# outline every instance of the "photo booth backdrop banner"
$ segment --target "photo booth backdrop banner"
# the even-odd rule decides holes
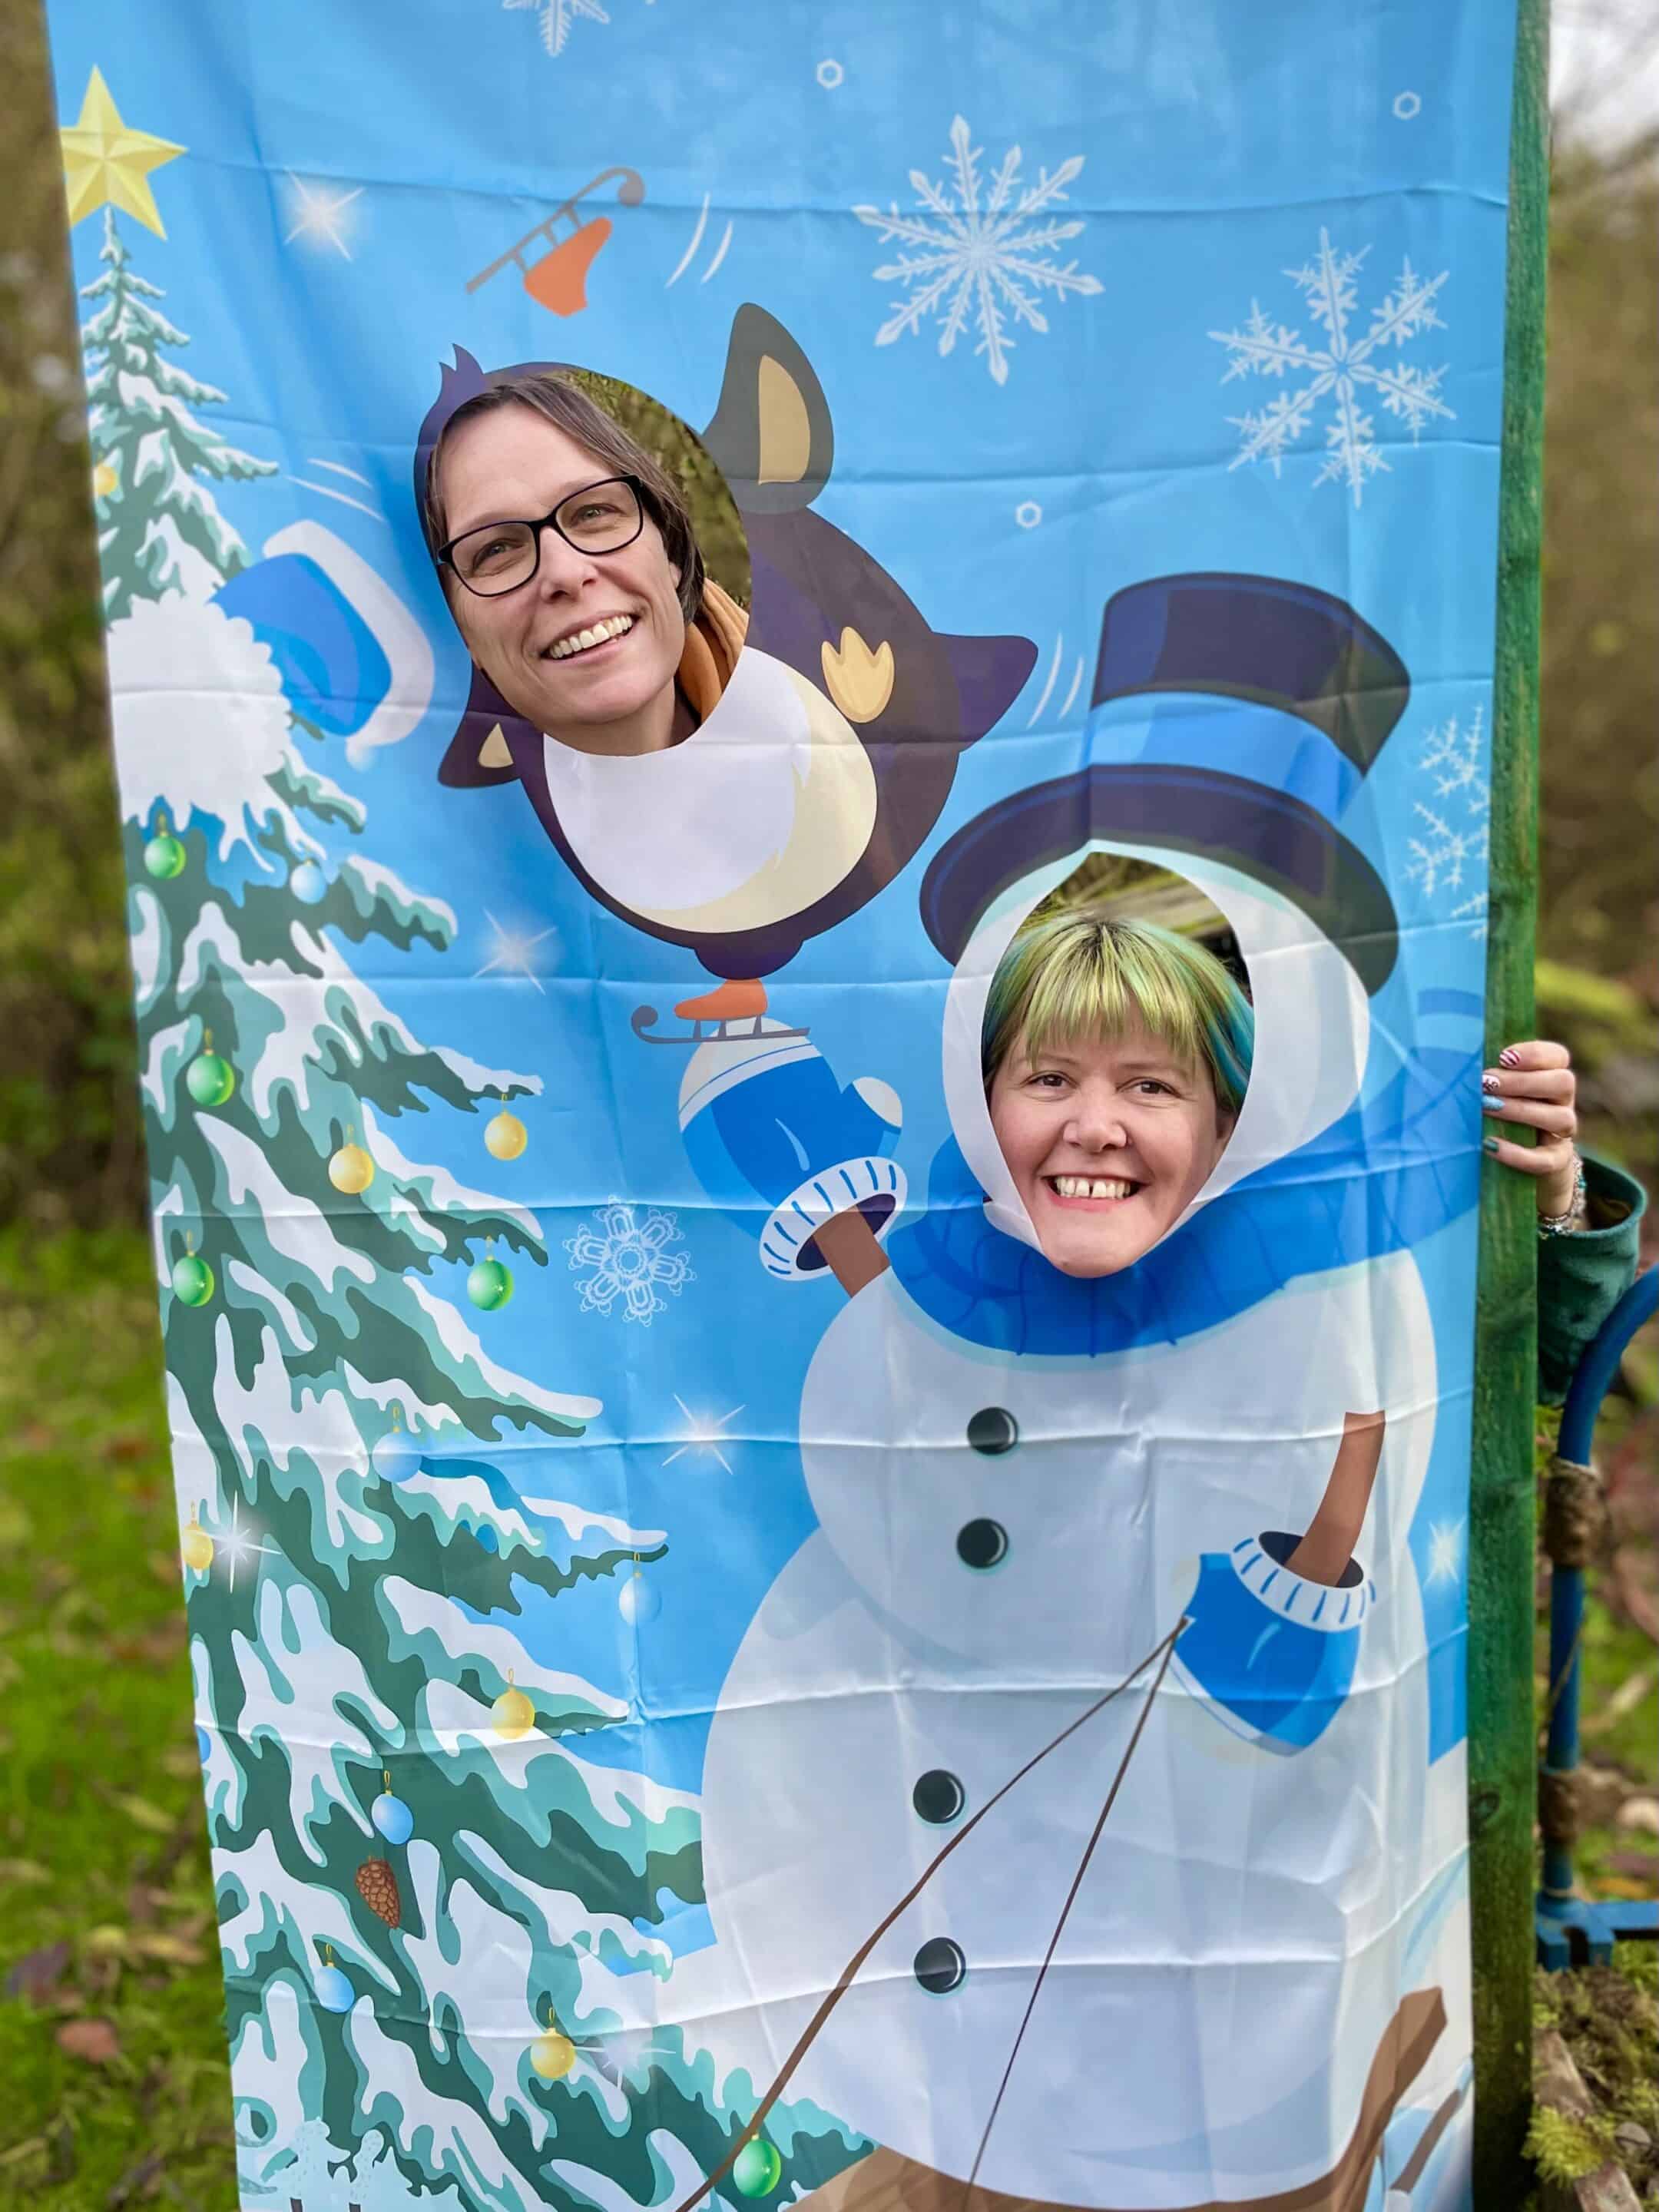
[[[1504,0],[811,6],[726,0],[295,0],[278,11],[50,3],[82,317],[186,1607],[223,1953],[242,2206],[487,2212],[547,2207],[995,2204],[1451,2209],[1466,2205],[1471,2095],[1462,1672],[1511,21]],[[515,720],[477,686],[418,526],[416,449],[493,371],[578,363],[650,393],[699,433],[736,496],[755,576],[749,644],[695,739],[653,757],[595,764]],[[1044,1261],[990,1137],[977,1055],[986,983],[1019,917],[1093,850],[1173,866],[1225,914],[1252,977],[1257,1060],[1236,1137],[1188,1217],[1125,1273],[1077,1281]],[[1382,1413],[1382,1453],[1351,1565],[1327,1584],[1286,1564],[1342,1467],[1346,1414]],[[811,1234],[856,1209],[891,1265],[848,1296]],[[678,1015],[726,980],[742,1017]]]

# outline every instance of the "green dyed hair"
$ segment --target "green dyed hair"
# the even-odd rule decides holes
[[[1235,1117],[1243,1103],[1254,1052],[1254,1010],[1222,962],[1200,945],[1152,923],[1112,919],[1085,907],[1026,925],[1015,935],[992,978],[981,1036],[985,1085],[1018,1043],[1034,1057],[1072,1038],[1114,1036],[1137,1020],[1190,1065],[1207,1069],[1219,1109]]]

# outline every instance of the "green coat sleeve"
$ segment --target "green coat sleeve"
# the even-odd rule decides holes
[[[1580,1358],[1636,1273],[1640,1222],[1646,1206],[1646,1191],[1624,1170],[1587,1155],[1584,1161],[1588,1212],[1585,1226],[1572,1234],[1540,1238],[1538,1248],[1538,1376],[1540,1401],[1551,1406],[1561,1404]]]

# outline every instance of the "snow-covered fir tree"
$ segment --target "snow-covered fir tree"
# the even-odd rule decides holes
[[[448,946],[455,917],[346,842],[368,827],[365,806],[310,763],[270,652],[221,605],[125,580],[140,595],[109,631],[152,1191],[190,1638],[225,1965],[243,2203],[370,2212],[504,2212],[675,2201],[722,2163],[755,2108],[756,2088],[670,2031],[641,2033],[637,1979],[671,1976],[664,1920],[702,1901],[696,1802],[635,1771],[583,1758],[583,1738],[630,1721],[629,1698],[538,1660],[522,1617],[589,1579],[648,1577],[664,1536],[576,1501],[592,1455],[561,1450],[601,1408],[503,1370],[445,1285],[447,1263],[546,1264],[538,1218],[419,1162],[404,1129],[423,1114],[501,1112],[539,1083],[420,1041],[350,963],[350,947]],[[763,2188],[729,2203],[781,2204],[846,2166],[864,2148],[815,2112],[771,2112]],[[619,1607],[617,1685],[629,1685],[631,1613]]]
[[[155,306],[165,294],[133,270],[112,208],[106,208],[100,259],[105,271],[82,289],[82,297],[99,303],[82,328],[94,468],[94,489],[106,621],[126,614],[134,600],[180,590],[205,591],[246,564],[247,550],[200,479],[242,480],[276,473],[276,465],[241,452],[202,422],[192,410],[224,402],[226,395],[165,357],[162,349],[182,349],[190,341]]]

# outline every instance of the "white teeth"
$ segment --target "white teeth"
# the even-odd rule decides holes
[[[1062,1197],[1116,1200],[1128,1197],[1135,1186],[1127,1181],[1103,1179],[1061,1175],[1052,1179],[1056,1193]]]
[[[599,643],[625,634],[634,627],[634,617],[624,614],[611,617],[569,636],[559,640],[549,649],[548,657],[556,659],[569,658]]]

